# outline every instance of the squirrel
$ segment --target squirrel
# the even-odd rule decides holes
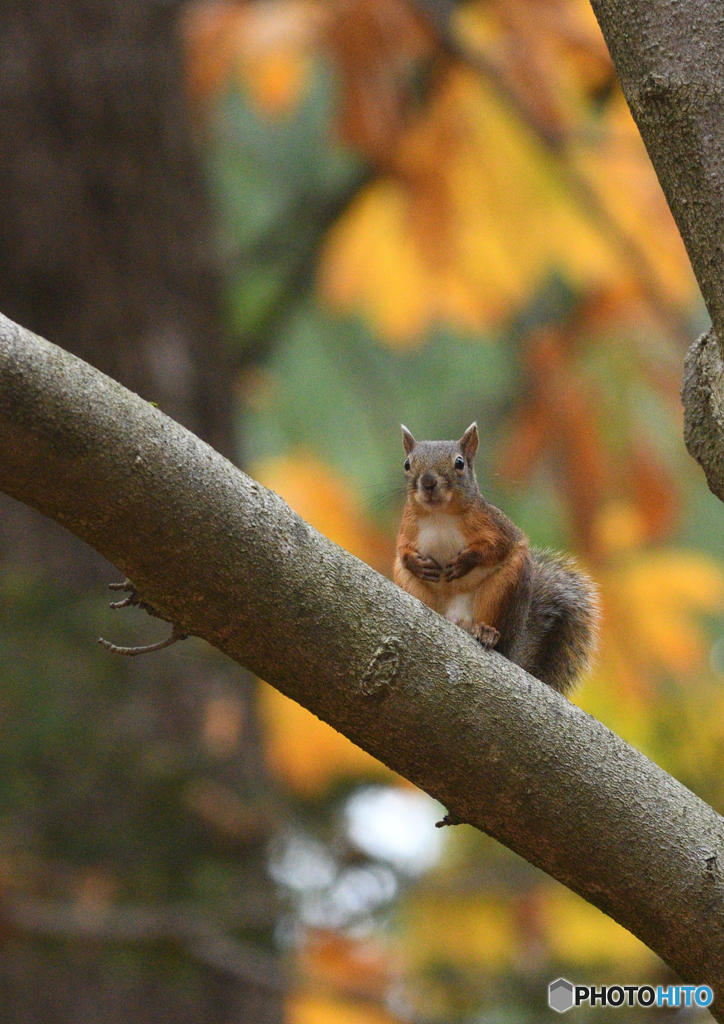
[[[479,490],[473,464],[479,442],[477,423],[472,423],[459,441],[416,441],[408,429],[402,426],[407,494],[398,540],[393,576],[396,584],[475,637],[487,650],[492,648],[562,694],[570,691],[588,666],[595,647],[600,614],[597,590],[593,581],[566,556],[531,547],[524,533],[502,511],[487,501]]]

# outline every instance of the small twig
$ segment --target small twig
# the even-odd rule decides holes
[[[98,638],[98,643],[107,650],[113,653],[128,656],[134,656],[151,653],[155,652],[170,646],[178,641],[186,639],[189,635],[182,632],[175,626],[174,626],[170,635],[166,639],[150,645],[132,647],[118,646],[101,637]],[[123,607],[123,603],[120,603],[112,607]]]
[[[132,647],[118,646],[101,637],[98,638],[98,643],[112,653],[131,657],[156,652],[188,637],[187,633],[183,632],[179,626],[172,624],[172,632],[166,639],[150,645]],[[139,607],[152,616],[158,618],[164,618],[154,608],[142,600],[134,585],[128,578],[121,583],[109,583],[109,589],[113,591],[122,591],[127,593],[126,597],[119,601],[110,603],[110,608],[114,610],[131,606]]]
[[[456,825],[464,823],[453,814],[449,813],[444,816],[444,818],[436,823],[436,828],[441,828],[443,827]]]

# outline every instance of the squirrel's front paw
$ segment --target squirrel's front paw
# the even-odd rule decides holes
[[[442,569],[439,563],[430,557],[424,557],[417,553],[406,555],[403,560],[405,567],[417,577],[427,582],[439,582],[441,577]]]
[[[442,578],[444,582],[451,582],[461,578],[469,573],[481,564],[481,554],[477,549],[471,548],[467,548],[462,551],[449,562],[445,567],[442,573]]]
[[[444,582],[451,582],[460,578],[464,573],[457,562],[457,559],[454,559],[453,562],[447,564],[442,571],[441,577]]]
[[[480,623],[476,628],[475,637],[482,646],[486,649],[491,649],[495,647],[500,638],[500,632],[494,627],[484,623]]]

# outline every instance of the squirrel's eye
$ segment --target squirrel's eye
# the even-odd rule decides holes
[[[407,473],[410,469],[410,462],[409,458],[405,460],[404,464],[404,468]]]
[[[460,471],[464,469],[465,465],[464,459],[460,456],[458,456],[455,461],[455,469]]]

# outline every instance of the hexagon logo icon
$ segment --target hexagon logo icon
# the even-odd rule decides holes
[[[570,1009],[573,1005],[574,1001],[573,994],[574,986],[570,982],[563,978],[559,978],[549,984],[548,995],[548,999],[549,1007],[557,1012],[562,1013]]]

